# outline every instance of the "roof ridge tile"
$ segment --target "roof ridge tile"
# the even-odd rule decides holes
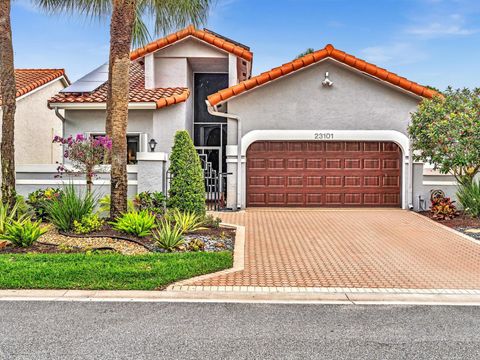
[[[298,58],[255,76],[229,88],[224,89],[208,96],[207,101],[213,106],[225,101],[232,97],[253,89],[256,87],[277,79],[318,62],[326,58],[331,58],[372,76],[420,96],[430,98],[439,94],[431,89],[409,80],[396,74],[345,52],[337,49],[331,44],[327,44],[324,48]]]

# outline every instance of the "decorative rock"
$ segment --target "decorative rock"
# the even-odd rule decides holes
[[[465,232],[468,233],[476,234],[480,234],[480,228],[469,228],[471,229],[466,229]]]
[[[6,248],[9,243],[8,241],[4,240],[0,240],[0,249],[2,249]]]

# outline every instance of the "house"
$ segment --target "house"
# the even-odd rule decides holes
[[[131,52],[130,92],[128,134],[128,160],[131,164],[148,159],[167,159],[175,131],[185,129],[189,131],[200,154],[218,173],[227,173],[226,200],[228,208],[261,207],[381,206],[421,209],[433,188],[439,187],[451,193],[454,188],[451,178],[424,172],[422,163],[413,163],[407,129],[411,114],[423,98],[432,98],[436,93],[428,88],[364,61],[328,45],[320,50],[256,76],[251,76],[253,55],[248,47],[211,31],[189,27]],[[65,134],[83,133],[95,135],[104,133],[106,98],[107,65],[103,65],[48,100],[50,109],[65,110]],[[150,143],[157,143],[152,154],[148,152]]]
[[[52,139],[55,134],[62,134],[62,122],[56,115],[45,106],[48,99],[70,84],[68,79],[63,69],[15,69],[16,85],[16,89],[15,138],[15,160],[16,164],[52,164],[61,160],[62,156],[61,150],[58,145],[52,144]]]

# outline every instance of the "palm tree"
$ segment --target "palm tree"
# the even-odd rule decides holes
[[[296,59],[298,59],[302,57],[315,52],[316,51],[312,48],[307,48],[306,50],[298,55],[297,55]]]
[[[127,144],[126,133],[128,121],[128,93],[130,61],[130,50],[132,43],[138,45],[145,44],[150,37],[145,20],[153,20],[155,27],[155,33],[163,33],[188,24],[199,25],[206,20],[212,0],[34,0],[37,4],[53,13],[64,12],[70,13],[77,12],[90,17],[103,17],[111,14],[110,31],[109,77],[108,86],[106,126],[106,133],[112,140],[111,171],[111,217],[114,218],[127,210]]]
[[[1,159],[2,184],[1,185],[2,201],[11,207],[15,202],[15,163],[14,140],[14,134],[16,102],[16,88],[14,66],[14,59],[10,18],[10,0],[2,0],[0,3],[0,91],[2,115],[2,137],[0,149]]]

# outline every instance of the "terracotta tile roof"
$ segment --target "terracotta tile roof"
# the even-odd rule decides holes
[[[377,78],[390,83],[403,89],[423,97],[430,98],[439,93],[386,70],[334,48],[330,43],[325,48],[292,61],[281,66],[260,74],[231,87],[221,90],[218,92],[210,95],[207,99],[212,106],[216,105],[240,94],[293,72],[301,69],[318,62],[326,58],[331,58],[343,63]]]
[[[171,88],[167,88],[145,89],[144,74],[144,69],[142,65],[137,62],[132,62],[130,70],[130,81],[129,102],[133,103],[144,102],[151,102],[155,103],[157,108],[161,108],[167,106],[185,101],[189,96],[190,93],[188,88],[181,87]],[[105,83],[92,92],[86,93],[60,93],[48,100],[49,107],[52,103],[105,103],[107,98],[107,90],[108,84]]]
[[[152,42],[141,48],[134,50],[130,55],[131,60],[135,60],[163,48],[189,36],[195,37],[228,52],[236,55],[248,61],[252,61],[253,57],[253,53],[245,48],[233,43],[222,37],[216,36],[210,32],[196,29],[193,25],[189,27]]]
[[[68,78],[66,77],[64,69],[15,69],[16,87],[16,98],[26,94],[31,91],[55,79],[59,78],[63,76],[68,83]],[[1,103],[1,96],[0,98],[0,105]]]

